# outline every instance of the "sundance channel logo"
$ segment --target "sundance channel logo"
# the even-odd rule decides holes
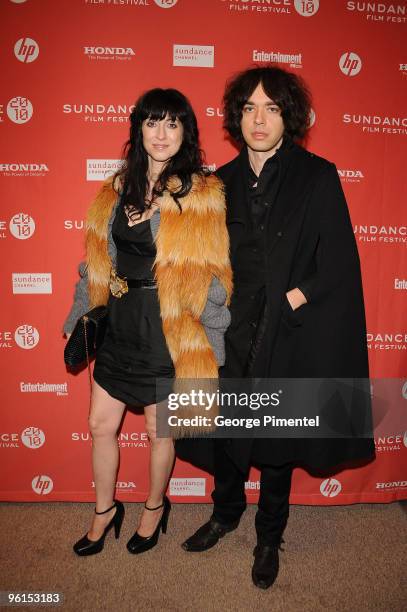
[[[190,67],[199,67],[214,68],[214,59],[215,55],[214,46],[194,45],[173,44],[173,66]]]
[[[228,10],[243,14],[256,13],[280,15],[285,15],[298,14],[304,17],[312,17],[319,11],[319,0],[219,0],[226,6]]]
[[[12,286],[13,294],[52,294],[52,273],[29,273],[12,273]]]
[[[115,174],[121,167],[123,163],[123,160],[113,159],[86,159],[86,177],[87,181],[104,181],[109,177]]]
[[[378,2],[372,1],[349,0],[346,4],[346,10],[365,19],[370,22],[375,23],[379,22],[384,23],[402,24],[407,22],[407,7],[405,2],[389,2],[389,0]]]
[[[177,496],[205,496],[206,492],[206,478],[171,478],[170,483],[170,495]]]

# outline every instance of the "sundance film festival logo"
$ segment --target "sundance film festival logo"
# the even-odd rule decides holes
[[[406,432],[403,438],[403,435],[394,435],[380,436],[374,440],[375,444],[375,448],[376,452],[393,452],[401,450],[402,446],[404,443],[404,439],[406,436]]]
[[[371,2],[355,0],[346,2],[346,8],[347,10],[365,17],[367,21],[374,22],[401,23],[406,23],[407,19],[407,12],[405,3],[384,1],[380,2]]]
[[[21,435],[21,440],[26,447],[32,449],[37,449],[41,447],[45,442],[45,435],[43,431],[36,427],[32,426],[26,428]]]
[[[180,66],[203,67],[214,68],[214,46],[192,45],[187,45],[173,44],[173,66]]]
[[[102,181],[116,173],[121,167],[123,163],[123,160],[113,159],[87,159],[87,181]]]
[[[155,4],[161,8],[167,9],[170,8],[174,7],[177,4],[178,0],[154,0]]]
[[[15,55],[18,60],[24,63],[30,63],[36,60],[39,54],[39,47],[38,43],[34,40],[30,38],[21,38],[15,43],[14,50]]]
[[[39,341],[40,336],[38,330],[34,327],[28,324],[24,324],[19,326],[16,330],[14,334],[14,338],[17,345],[18,346],[23,349],[28,350],[32,349],[36,347]]]
[[[14,237],[18,239],[23,240],[31,238],[35,231],[35,221],[29,214],[25,213],[16,213],[11,219],[9,223],[9,228],[11,233]]]
[[[315,124],[316,120],[316,114],[314,110],[311,107],[309,115],[309,119],[308,128],[312,128]]]
[[[320,491],[323,496],[331,498],[336,496],[340,493],[342,489],[342,485],[337,479],[331,478],[327,478],[321,483],[320,487]]]
[[[124,6],[143,7],[150,6],[150,0],[84,0],[85,4],[91,6],[99,6],[103,5],[107,6],[124,7]]]
[[[32,483],[32,488],[35,493],[39,495],[46,495],[50,493],[53,489],[53,481],[49,476],[45,475],[38,475],[33,478]]]
[[[24,273],[12,273],[12,282],[13,294],[52,294],[52,273]]]
[[[63,113],[68,115],[72,114],[81,117],[85,122],[104,123],[127,123],[129,120],[129,116],[135,105],[108,104],[68,104],[63,104]]]
[[[241,13],[259,13],[268,14],[272,13],[278,15],[278,14],[285,15],[294,14],[293,7],[299,15],[306,17],[310,17],[316,14],[319,8],[319,0],[220,0],[226,4],[229,10]]]
[[[407,135],[407,116],[401,117],[361,114],[357,114],[343,113],[342,122],[348,125],[356,126],[367,134],[372,134]]]
[[[33,108],[32,104],[28,98],[18,96],[10,100],[7,105],[7,115],[11,121],[17,124],[23,124],[28,122],[31,118],[33,114]]]
[[[343,74],[347,76],[353,76],[357,75],[360,71],[362,67],[362,61],[360,57],[356,53],[352,52],[345,52],[340,58],[339,62],[339,66]]]
[[[122,432],[117,436],[118,444],[119,448],[147,448],[148,444],[148,436],[146,432],[139,432],[134,431],[132,432]],[[71,438],[73,442],[81,442],[92,443],[92,437],[89,432],[72,432]]]
[[[373,224],[369,225],[355,225],[353,230],[359,242],[387,244],[393,244],[407,245],[407,226],[394,226],[376,225]]]
[[[118,47],[89,46],[88,46],[84,46],[84,54],[91,60],[129,60],[136,55],[132,48]]]
[[[407,333],[401,332],[379,332],[372,333],[368,332],[367,335],[367,345],[369,350],[384,351],[390,350],[395,351],[407,351]]]
[[[49,171],[47,164],[43,163],[0,163],[0,173],[5,177],[44,177]]]

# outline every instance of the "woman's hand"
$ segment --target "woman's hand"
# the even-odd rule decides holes
[[[286,296],[289,302],[291,307],[294,311],[300,307],[301,306],[307,303],[307,301],[303,293],[297,288],[295,288],[286,293]]]

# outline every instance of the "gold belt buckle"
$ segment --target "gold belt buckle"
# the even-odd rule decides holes
[[[128,286],[127,282],[125,278],[123,279],[118,276],[114,270],[111,270],[110,277],[110,282],[109,286],[111,292],[114,297],[119,298],[128,293]]]

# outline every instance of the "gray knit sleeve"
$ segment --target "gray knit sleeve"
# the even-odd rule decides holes
[[[67,334],[72,332],[78,319],[84,314],[90,310],[90,302],[88,288],[88,277],[85,262],[81,262],[78,269],[80,278],[75,287],[73,304],[63,326],[63,332]],[[113,209],[108,225],[108,252],[113,266],[116,267],[117,255],[117,250],[112,235],[112,228],[116,213],[118,204],[117,202]]]
[[[67,334],[72,332],[78,319],[90,309],[88,289],[88,280],[85,262],[81,262],[78,269],[80,278],[75,287],[73,304],[63,326],[63,332]]]
[[[231,317],[229,310],[225,304],[227,295],[225,289],[218,279],[214,276],[208,291],[207,302],[200,318],[209,342],[214,352],[219,367],[225,364],[225,350],[224,335],[230,323]],[[160,220],[160,215],[158,210],[150,219],[151,230],[155,240]]]

